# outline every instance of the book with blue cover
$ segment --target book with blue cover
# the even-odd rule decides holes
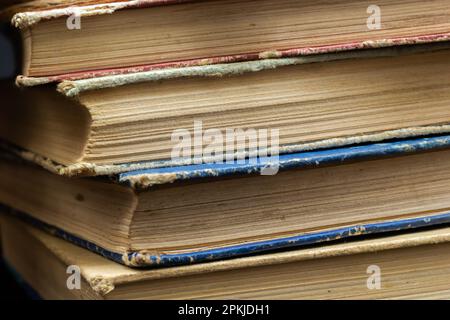
[[[5,228],[2,238],[6,265],[31,294],[34,299],[37,293],[43,299],[103,299],[107,300],[126,299],[323,299],[449,299],[450,278],[447,276],[450,264],[450,227],[436,227],[414,232],[399,232],[355,239],[351,241],[297,248],[287,251],[192,265],[153,269],[137,269],[123,266],[7,216],[0,216],[0,220]],[[188,314],[188,304],[181,303],[179,314]],[[376,270],[381,271],[381,281],[375,281]]]
[[[106,177],[88,178],[70,178],[54,174],[34,164],[4,159],[0,161],[0,202],[12,208],[11,212],[49,232],[125,265],[136,267],[156,267],[198,263],[339,240],[361,235],[416,228],[450,222],[450,136],[438,136],[280,155],[278,161],[278,173],[274,175],[260,175],[261,170],[267,163],[206,164],[137,170]]]

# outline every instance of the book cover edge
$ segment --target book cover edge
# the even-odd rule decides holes
[[[122,253],[112,252],[84,239],[35,218],[23,212],[8,208],[2,205],[2,211],[52,235],[95,253],[115,262],[133,268],[155,268],[181,266],[246,257],[258,254],[267,254],[287,249],[291,250],[313,245],[323,244],[362,236],[387,234],[394,232],[450,224],[450,212],[413,218],[389,220],[382,222],[358,224],[322,231],[301,234],[294,236],[254,242],[194,252],[166,254],[162,253],[151,253],[144,251],[138,251]]]
[[[135,9],[192,2],[199,0],[145,0],[111,1],[105,0],[94,3],[87,2],[83,3],[79,3],[71,2],[67,4],[57,4],[48,9],[32,3],[18,4],[2,10],[1,15],[6,16],[12,15],[11,23],[15,28],[23,29],[31,27],[41,22],[69,16],[76,14],[82,17],[99,15],[112,14],[117,11],[129,9]]]
[[[23,87],[34,86],[50,83],[62,83],[59,90],[63,93],[69,92],[70,86],[78,85],[86,90],[90,87],[79,81],[92,79],[93,85],[98,82],[105,86],[105,82],[119,84],[124,82],[150,81],[152,73],[159,78],[169,79],[186,76],[205,76],[209,74],[217,76],[230,73],[227,68],[232,69],[240,64],[244,67],[245,72],[265,70],[287,65],[300,64],[364,57],[369,49],[375,49],[368,55],[372,57],[399,54],[394,51],[408,50],[410,46],[425,44],[434,44],[437,48],[441,42],[446,49],[449,45],[444,43],[450,40],[450,32],[444,33],[419,35],[407,37],[398,37],[321,46],[315,46],[232,55],[211,57],[187,60],[118,68],[84,71],[51,76],[31,77],[20,75],[16,77],[16,84]],[[122,81],[106,81],[111,78],[124,77]],[[214,66],[214,73],[208,71],[212,66]],[[407,49],[400,49],[405,46]],[[195,74],[192,74],[192,67]],[[421,49],[425,51],[430,49]]]
[[[282,170],[293,168],[312,167],[327,164],[339,164],[351,161],[370,159],[380,159],[387,156],[403,155],[432,150],[438,150],[450,147],[450,124],[445,125],[408,128],[383,132],[375,134],[340,138],[325,140],[307,144],[282,146],[275,164]],[[52,173],[68,177],[79,176],[112,176],[120,183],[133,187],[143,189],[156,185],[197,178],[227,176],[235,174],[255,174],[260,173],[261,169],[270,164],[270,157],[262,161],[255,159],[237,164],[228,164],[206,163],[193,165],[191,160],[176,162],[170,160],[141,162],[110,165],[99,165],[92,163],[78,163],[66,166],[54,162],[31,151],[25,150],[5,142],[1,142],[0,147],[5,159],[25,161],[26,163],[35,164]]]

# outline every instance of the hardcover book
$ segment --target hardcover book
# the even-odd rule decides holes
[[[181,0],[136,0],[132,1],[70,1],[61,6],[61,1],[38,1],[15,7],[19,11],[13,18],[13,24],[22,30],[24,46],[23,75],[42,78],[41,81],[55,81],[71,78],[97,77],[101,75],[141,71],[170,66],[188,66],[333,52],[362,48],[373,48],[405,44],[448,40],[450,31],[450,15],[448,0],[437,0],[422,2],[407,0],[379,0],[376,5],[382,9],[380,26],[371,29],[367,21],[373,13],[370,9],[371,2],[355,0],[314,1],[280,0],[185,1]],[[67,19],[79,19],[72,26]]]
[[[450,221],[450,178],[450,136],[436,137],[284,155],[279,158],[279,173],[272,176],[257,175],[263,164],[207,164],[142,170],[119,174],[113,182],[106,178],[88,179],[76,179],[59,176],[33,165],[5,159],[0,162],[0,202],[17,210],[12,212],[29,222],[54,234],[125,265],[137,267],[149,266],[153,267],[195,263],[326,242],[360,235],[408,229],[446,223]]]
[[[416,136],[450,132],[448,106],[450,102],[450,52],[448,43],[440,43],[291,58],[159,70],[130,74],[63,82],[58,86],[59,94],[50,86],[13,91],[11,84],[2,87],[3,96],[9,103],[0,109],[0,137],[41,157],[40,163],[51,161],[55,171],[69,175],[82,174],[114,173],[132,163],[134,168],[145,168],[142,162],[157,161],[160,166],[191,164],[193,160],[192,146],[184,147],[192,156],[173,155],[174,149],[188,140],[195,141],[194,136],[200,136],[199,146],[202,150],[212,144],[206,133],[231,130],[248,135],[253,131],[267,130],[269,142],[265,148],[270,153],[274,144],[278,153],[289,153]],[[231,156],[248,156],[251,151],[248,141],[252,137],[246,136],[247,141],[233,141],[225,147]],[[199,155],[203,162],[212,162],[203,151]],[[270,136],[275,129],[278,133],[275,142]]]
[[[42,298],[51,299],[450,299],[450,279],[447,274],[450,267],[450,229],[446,228],[375,238],[244,258],[179,267],[151,270],[138,270],[124,267],[22,223],[5,217],[2,221],[6,227],[3,236],[3,247],[6,261]],[[369,284],[371,265],[381,269],[381,280],[379,289],[375,290]],[[71,289],[72,279],[75,265],[80,273],[80,289]]]

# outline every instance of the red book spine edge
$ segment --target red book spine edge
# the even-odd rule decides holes
[[[44,77],[34,77],[18,76],[15,83],[20,86],[33,86],[47,83],[60,82],[68,80],[74,81],[76,80],[126,74],[144,72],[160,69],[171,68],[178,68],[226,63],[278,58],[283,58],[331,53],[355,50],[368,49],[429,43],[448,41],[450,40],[450,33],[442,33],[440,34],[433,34],[403,37],[396,37],[385,39],[346,43],[322,46],[294,48],[290,49],[267,51],[256,53],[249,53],[233,55],[200,58],[189,60],[168,62],[155,64],[150,64],[118,68],[94,70],[70,73]]]

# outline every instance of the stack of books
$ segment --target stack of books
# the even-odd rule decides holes
[[[450,152],[450,1],[380,0],[376,6],[356,0],[313,1],[275,0],[183,1],[179,0],[83,1],[36,0],[32,1],[8,1],[0,17],[10,19],[22,36],[22,74],[13,81],[2,82],[0,192],[3,260],[16,276],[42,298],[123,299],[208,299],[221,298],[255,299],[450,298]]]

